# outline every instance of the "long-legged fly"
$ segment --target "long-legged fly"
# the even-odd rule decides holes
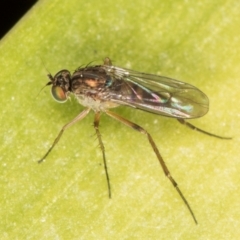
[[[222,137],[208,132],[198,128],[185,121],[189,119],[201,117],[208,112],[209,104],[208,97],[201,91],[197,88],[187,83],[161,76],[143,73],[115,66],[113,66],[110,59],[106,58],[103,65],[99,65],[80,67],[71,74],[70,71],[64,69],[56,73],[54,77],[50,74],[48,76],[50,80],[46,85],[52,85],[51,91],[54,99],[60,102],[65,102],[69,98],[70,94],[74,95],[81,105],[85,107],[83,111],[71,121],[63,126],[57,137],[47,152],[38,162],[41,163],[48,155],[60,139],[64,131],[71,126],[85,117],[92,109],[95,113],[94,126],[102,153],[108,189],[109,198],[111,198],[111,188],[105,153],[105,149],[99,129],[100,116],[102,112],[131,128],[138,131],[146,136],[161,166],[164,173],[175,188],[188,209],[194,221],[197,225],[197,220],[191,207],[172,176],[159,151],[151,135],[144,129],[140,126],[128,120],[109,110],[110,109],[122,105],[146,111],[160,115],[176,118],[180,123],[185,125],[190,128],[214,137],[224,139],[232,139],[227,137]]]

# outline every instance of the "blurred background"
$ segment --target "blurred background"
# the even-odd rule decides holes
[[[1,0],[0,3],[0,40],[18,21],[34,4],[38,0]]]

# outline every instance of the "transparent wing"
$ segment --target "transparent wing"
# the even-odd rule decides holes
[[[143,73],[113,66],[105,66],[112,79],[114,79],[111,89],[111,101],[126,105],[154,113],[170,117],[181,118],[185,119],[190,118],[195,118],[203,116],[208,112],[209,102],[208,97],[201,91],[195,87],[189,84],[169,78],[161,76]]]

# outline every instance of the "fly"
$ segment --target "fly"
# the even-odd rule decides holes
[[[110,59],[106,58],[103,65],[100,65],[81,67],[76,70],[71,75],[70,71],[64,69],[56,73],[54,77],[50,74],[48,76],[50,81],[45,85],[52,85],[51,91],[54,99],[60,102],[66,102],[72,93],[75,96],[79,103],[86,108],[71,121],[65,125],[63,127],[47,152],[37,163],[41,163],[49,154],[60,139],[64,131],[71,126],[85,117],[92,109],[95,113],[94,122],[94,126],[102,153],[105,172],[106,176],[109,198],[111,198],[111,188],[105,153],[105,149],[99,129],[100,116],[102,112],[131,128],[145,135],[155,153],[164,173],[175,188],[189,211],[195,223],[197,224],[197,220],[191,207],[172,176],[159,151],[151,135],[144,129],[140,126],[128,120],[109,110],[120,105],[123,105],[161,115],[176,118],[180,123],[185,125],[190,128],[214,137],[224,139],[230,139],[232,138],[219,136],[200,129],[184,120],[201,117],[208,112],[209,104],[208,97],[201,91],[195,87],[187,83],[161,76],[143,73],[119,67],[113,66]]]

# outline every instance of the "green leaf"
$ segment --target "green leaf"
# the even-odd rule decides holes
[[[234,0],[226,1],[149,1],[108,1],[47,0],[38,2],[0,42],[1,120],[1,169],[0,202],[1,206],[0,225],[1,239],[217,239],[221,239],[226,236],[230,239],[237,239],[240,233],[239,228],[240,211],[239,196],[239,127],[240,117],[238,103],[239,93],[239,70],[240,54],[239,25],[239,2]],[[151,134],[172,174],[193,209],[200,226],[195,225],[187,209],[168,179],[164,175],[156,157],[145,136],[124,126],[103,114],[100,129],[105,146],[112,191],[112,199],[108,199],[107,187],[101,154],[93,127],[93,113],[66,131],[59,142],[43,164],[36,163],[46,153],[63,125],[72,120],[83,108],[74,99],[64,104],[59,104],[52,99],[48,86],[41,90],[48,81],[47,77],[48,71],[53,74],[62,69],[74,70],[78,67],[89,63],[100,64],[107,55],[116,65],[154,74],[159,74],[185,81],[199,88],[210,97],[210,112],[204,117],[190,122],[208,131],[225,136],[234,136],[233,140],[221,140],[195,132],[182,126],[175,120],[124,107],[120,107],[112,110],[143,127]]]

